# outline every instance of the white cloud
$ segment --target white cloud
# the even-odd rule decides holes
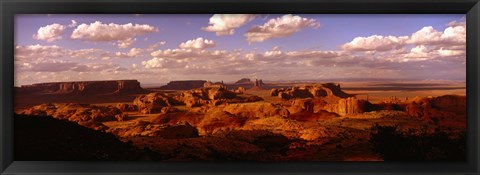
[[[169,68],[169,69],[173,68],[177,68],[186,66],[187,62],[183,60],[173,59],[163,58],[159,58],[155,57],[147,61],[142,61],[142,66],[143,64],[145,68]]]
[[[43,40],[49,42],[53,42],[62,39],[62,36],[61,36],[65,31],[66,27],[60,24],[56,23],[39,28],[37,34],[33,35],[33,38],[39,40]]]
[[[123,41],[128,40],[140,35],[157,32],[160,31],[155,27],[150,25],[144,24],[134,24],[130,23],[126,24],[117,24],[113,23],[105,24],[99,21],[89,24],[84,23],[77,26],[77,27],[73,32],[71,36],[72,39],[78,39],[86,41]]]
[[[151,45],[147,48],[147,50],[152,51],[157,48],[166,44],[166,41],[161,41],[156,43],[155,43]]]
[[[436,30],[431,26],[427,26],[413,33],[409,36],[388,36],[374,35],[367,37],[357,37],[350,42],[342,45],[341,48],[346,51],[375,51],[373,52],[386,51],[397,50],[408,46],[409,45],[413,45],[414,49],[412,49],[410,56],[418,56],[419,52],[415,52],[422,47],[426,47],[435,46],[439,49],[443,47],[448,48],[455,50],[465,50],[466,34],[466,29],[465,22],[461,22],[453,21],[448,24],[449,27],[445,28],[443,32]]]
[[[410,52],[402,56],[404,57],[401,61],[405,62],[408,61],[415,61],[431,59],[433,55],[429,54],[431,53],[431,49],[429,49],[424,45],[418,45],[410,50]]]
[[[261,26],[256,26],[248,30],[248,31],[245,35],[248,42],[262,42],[269,39],[289,36],[304,29],[308,27],[318,28],[321,24],[314,19],[303,18],[299,16],[288,14],[290,15],[285,15],[279,18],[271,19],[266,23]]]
[[[352,41],[341,46],[342,49],[348,51],[384,51],[396,49],[402,47],[408,39],[408,36],[402,36],[398,37],[394,36],[389,36],[371,35],[373,36],[365,37],[357,37],[352,40]]]
[[[235,33],[235,29],[238,28],[251,21],[255,18],[255,15],[249,14],[214,14],[209,20],[209,26],[202,28],[203,30],[211,32],[215,32],[217,36],[226,35],[232,35]]]
[[[189,49],[167,49],[165,50],[158,50],[151,53],[151,56],[156,57],[164,58],[177,59],[218,59],[223,58],[225,59],[230,58],[235,55],[231,55],[229,51],[221,50],[217,50],[211,51],[207,50]]]
[[[54,59],[48,59],[50,60],[45,60],[34,62],[25,62],[21,64],[16,64],[15,68],[17,71],[28,72],[35,72],[37,73],[42,72],[70,72],[68,71],[75,72],[103,72],[122,71],[126,70],[126,69],[117,64],[109,63],[80,63],[69,61]]]
[[[199,38],[191,40],[189,40],[180,44],[179,47],[183,49],[202,49],[211,48],[216,46],[216,43],[212,40],[205,39],[201,37],[199,37]]]
[[[437,49],[437,51],[439,55],[444,57],[459,56],[465,56],[465,50],[456,50],[440,48],[438,51]]]
[[[121,40],[116,43],[118,43],[118,47],[121,48],[127,48],[131,46],[136,40],[136,38],[128,38],[125,40]]]
[[[65,50],[67,54],[66,53],[65,57],[70,58],[78,58],[82,59],[95,60],[99,58],[102,58],[109,57],[110,53],[107,51],[99,49],[81,49],[79,50]]]
[[[410,38],[409,43],[416,44],[440,45],[463,45],[466,41],[466,28],[465,23],[456,23],[454,24],[450,23],[451,26],[447,28],[442,32],[438,31],[434,29],[430,26],[425,27],[418,31],[412,34]]]
[[[17,45],[15,48],[15,61],[32,62],[36,62],[44,60],[64,58],[65,59],[70,59],[74,58],[83,59],[96,60],[94,59],[109,57],[110,53],[107,51],[99,49],[82,49],[76,50],[66,49],[62,47],[54,45],[52,46],[37,45],[33,45],[23,46]]]
[[[76,21],[75,20],[71,20],[71,24],[68,25],[68,27],[72,28],[77,26],[78,25]]]
[[[410,38],[409,43],[420,44],[437,44],[441,42],[442,40],[441,38],[442,34],[443,33],[436,30],[431,26],[426,26],[428,27],[424,27],[420,30],[412,34]]]
[[[139,48],[134,48],[130,49],[128,52],[124,53],[126,52],[116,52],[115,55],[117,58],[132,58],[136,57],[140,55],[144,52],[144,50]]]
[[[54,45],[50,46],[46,46],[37,44],[38,45],[33,45],[23,46],[19,45],[15,46],[15,50],[14,55],[15,61],[25,60],[30,61],[52,58],[57,58],[61,57],[65,55],[65,53],[64,49],[58,46]]]

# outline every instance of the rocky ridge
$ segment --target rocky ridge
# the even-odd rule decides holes
[[[24,85],[20,87],[16,87],[15,90],[17,93],[24,94],[49,94],[53,95],[57,94],[64,95],[105,95],[124,94],[145,93],[149,91],[144,89],[140,85],[140,83],[136,80],[112,80],[110,81],[85,81],[63,82],[43,83],[28,85]]]

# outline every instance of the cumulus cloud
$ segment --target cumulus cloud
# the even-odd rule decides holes
[[[66,27],[60,24],[56,23],[39,28],[36,35],[35,33],[33,36],[34,39],[47,41],[48,42],[53,42],[62,39],[62,36],[61,36],[65,31]]]
[[[145,68],[176,68],[183,67],[185,66],[187,62],[183,60],[173,59],[164,58],[160,58],[154,57],[154,58],[147,61],[142,61],[142,66],[143,64]]]
[[[356,37],[350,42],[341,45],[341,49],[348,51],[388,51],[398,49],[404,47],[408,45],[421,46],[430,46],[449,47],[453,47],[463,49],[466,41],[466,29],[465,22],[461,22],[453,21],[448,24],[449,27],[445,28],[443,32],[435,29],[431,26],[427,26],[413,33],[409,36],[388,36],[374,35],[367,37]]]
[[[134,78],[143,81],[163,81],[183,79],[207,78],[213,80],[225,80],[257,76],[264,79],[299,79],[298,75],[306,75],[299,78],[359,78],[363,77],[424,78],[462,78],[465,67],[465,22],[455,22],[448,23],[442,30],[427,26],[409,35],[401,36],[376,35],[352,38],[349,42],[340,46],[341,50],[291,50],[275,47],[270,50],[214,50],[216,42],[203,38],[195,38],[179,44],[177,48],[168,49],[158,48],[166,44],[164,40],[142,48],[134,48],[129,42],[133,43],[139,34],[119,37],[114,31],[111,36],[102,36],[105,40],[97,38],[92,40],[88,34],[77,39],[89,41],[108,41],[112,44],[118,44],[128,49],[124,51],[108,51],[96,48],[86,49],[69,49],[55,45],[48,46],[40,45],[15,46],[15,70],[21,72],[18,77],[30,77],[20,80],[26,82],[49,80],[50,72],[63,76],[56,79],[78,76],[85,79],[107,78]],[[299,17],[298,22],[280,22],[281,18],[272,19],[260,27],[265,27],[265,35],[258,35],[263,41],[284,35],[288,36],[285,31],[291,31],[297,32],[309,27],[318,27],[318,22],[312,20],[310,24],[305,24],[309,19]],[[120,61],[121,65],[109,63],[109,58],[143,58]],[[47,78],[31,78],[38,74]],[[298,31],[291,26],[303,26]],[[285,28],[285,30],[277,33],[278,28]],[[295,18],[291,14],[289,18]]]
[[[216,43],[212,40],[205,39],[201,37],[199,37],[199,38],[191,40],[189,40],[180,44],[179,47],[183,49],[202,49],[211,48],[216,46]]]
[[[248,42],[262,42],[269,39],[289,36],[304,29],[308,27],[318,28],[321,24],[314,19],[310,19],[299,17],[301,16],[294,15],[288,14],[290,15],[285,15],[279,18],[271,19],[266,23],[261,26],[256,26],[248,30],[245,36]]]
[[[56,58],[63,57],[66,53],[64,49],[57,45],[47,46],[36,44],[38,45],[31,45],[25,46],[17,45],[15,46],[14,57],[15,61],[25,60],[30,61],[41,60],[39,59]]]
[[[410,37],[409,43],[416,44],[442,45],[463,45],[466,41],[466,28],[465,24],[452,24],[450,25],[455,25],[447,28],[442,32],[434,29],[430,26],[425,27],[418,31],[412,34],[411,39]]]
[[[204,27],[201,29],[207,31],[211,32],[215,32],[217,36],[228,35],[232,35],[235,33],[235,29],[240,27],[256,18],[255,17],[255,15],[249,14],[215,14],[209,19],[209,23],[210,25],[206,27]]]
[[[352,41],[341,46],[342,49],[348,51],[384,51],[396,49],[402,47],[408,39],[408,36],[402,36],[398,37],[394,36],[389,36],[371,35],[373,36],[365,37],[357,37],[352,40]]]
[[[84,23],[77,26],[77,27],[73,32],[71,36],[72,39],[78,39],[86,41],[117,41],[120,48],[126,48],[130,46],[135,41],[134,37],[150,33],[158,32],[160,30],[153,26],[145,24],[134,24],[130,23],[126,24],[117,24],[113,23],[105,24],[97,20],[96,22],[89,24]]]

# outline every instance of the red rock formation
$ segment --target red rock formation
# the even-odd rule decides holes
[[[134,105],[132,105],[124,103],[119,103],[115,106],[123,112],[131,112],[136,111],[138,110],[136,106]]]
[[[227,86],[222,82],[224,81],[220,82],[214,82],[216,83],[209,81],[208,81],[202,85],[204,86],[202,87],[214,87],[223,88],[227,89]]]
[[[111,106],[99,106],[84,104],[79,104],[69,103],[65,104],[56,103],[52,104],[44,104],[32,107],[25,110],[20,113],[25,115],[46,116],[52,116],[53,118],[72,121],[77,123],[83,126],[97,130],[104,130],[108,128],[99,122],[113,121],[118,120],[124,120],[126,116],[116,116],[118,115],[122,115],[122,113],[118,108]]]
[[[338,114],[340,115],[353,114],[358,113],[362,113],[366,111],[363,109],[361,104],[362,104],[357,98],[353,97],[349,97],[347,98],[343,98],[338,101],[338,103],[334,104],[327,104],[322,108],[325,110],[329,112],[333,112]]]
[[[223,110],[227,112],[236,116],[238,116],[246,118],[259,118],[273,116],[278,115],[284,117],[288,116],[290,114],[288,110],[280,105],[276,105],[271,103],[261,102],[260,103],[256,103],[236,104],[230,104],[224,107]]]
[[[290,113],[292,114],[300,112],[313,113],[314,111],[314,104],[312,99],[310,98],[306,98],[308,99],[296,99],[291,102],[291,104],[290,108],[288,108]]]
[[[133,103],[141,114],[151,114],[164,112],[168,111],[169,107],[173,105],[171,104],[175,104],[175,100],[164,93],[150,93],[150,94],[138,96],[138,97],[134,99]]]
[[[441,118],[459,116],[465,116],[466,106],[466,97],[462,96],[450,95],[446,95],[444,96],[423,98],[417,97],[411,100],[407,104],[405,108],[407,113],[412,116],[430,119],[431,118]]]
[[[132,124],[127,127],[111,129],[107,131],[121,137],[147,136],[152,137],[159,137],[165,139],[169,139],[192,138],[199,136],[197,129],[186,122],[181,122],[174,124],[154,124],[144,121],[138,121]]]
[[[211,108],[205,115],[205,116],[200,122],[197,126],[199,130],[199,133],[203,135],[210,135],[217,132],[225,130],[232,130],[237,129],[241,127],[245,121],[245,119],[244,118],[240,116],[236,116],[230,113],[219,108]]]
[[[256,79],[254,83],[252,88],[249,89],[252,90],[262,90],[264,85],[263,81],[260,79],[261,80]]]
[[[278,95],[279,98],[284,100],[288,100],[292,98],[293,98],[292,95],[289,94],[284,92],[279,92]]]
[[[236,87],[238,88],[234,90],[235,93],[240,94],[244,94],[246,91],[247,90],[243,87]]]
[[[277,96],[282,99],[286,99],[287,100],[293,98],[329,98],[335,101],[337,101],[341,98],[345,98],[353,96],[342,91],[339,84],[327,83],[325,84],[320,84],[322,85],[315,84],[298,86],[294,86],[290,88],[284,89],[286,88],[272,89],[270,95],[273,96]]]
[[[243,78],[241,79],[234,83],[237,84],[252,84],[251,80],[248,78]]]
[[[203,80],[185,80],[181,81],[172,81],[170,82],[166,85],[161,87],[160,89],[169,90],[189,90],[203,87],[204,85],[207,81]]]
[[[86,81],[66,82],[44,83],[35,84],[31,85],[26,85],[15,89],[19,93],[23,93],[46,94],[59,94],[82,95],[102,95],[121,94],[142,93],[149,92],[142,88],[137,80],[113,80],[111,81]]]
[[[222,100],[226,100],[235,98],[236,97],[236,93],[228,90],[226,88],[220,87],[206,87],[204,88],[196,89],[188,91],[182,92],[180,95],[173,97],[177,100],[184,103],[189,107],[197,107],[209,104],[214,104],[215,106],[214,100],[218,105],[218,102],[222,102]]]
[[[128,115],[124,114],[117,114],[116,116],[115,114],[115,119],[118,121],[126,121],[124,120],[128,119]]]

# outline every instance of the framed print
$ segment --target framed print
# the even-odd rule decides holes
[[[5,0],[0,2],[1,20],[1,127],[1,174],[163,174],[167,173],[182,174],[366,174],[478,174],[478,98],[478,75],[479,9],[477,1],[343,1],[269,1],[159,1],[53,1]]]

